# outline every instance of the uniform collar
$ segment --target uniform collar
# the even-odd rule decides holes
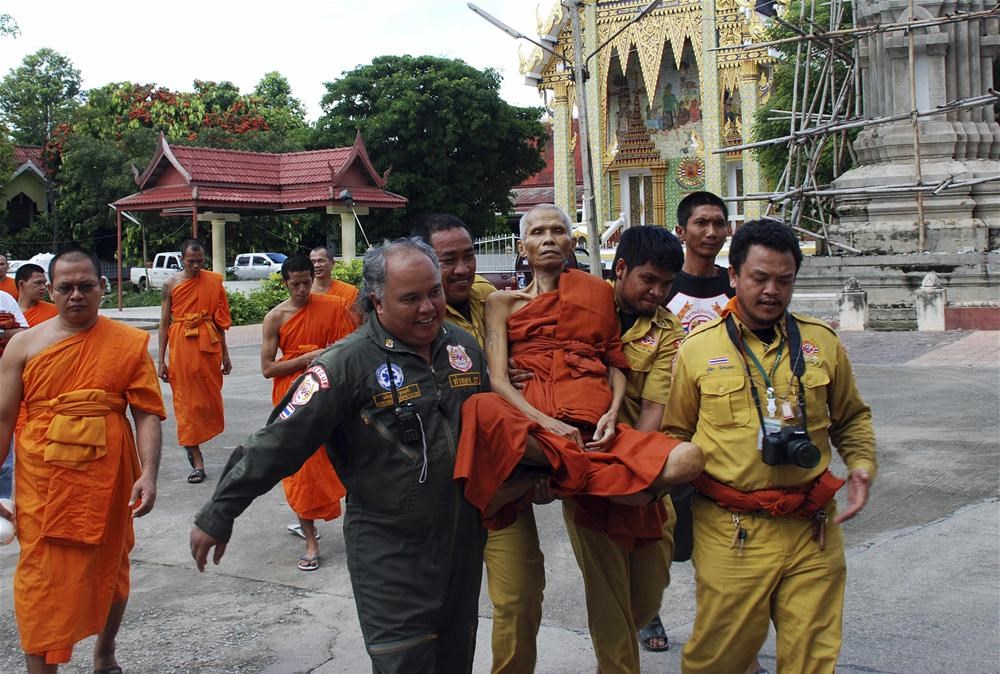
[[[377,315],[373,310],[370,314],[366,323],[369,338],[380,348],[386,351],[394,353],[408,353],[422,357],[416,351],[386,330],[379,320]],[[449,332],[446,322],[443,322],[438,334],[432,343],[431,348],[432,358],[447,339]]]

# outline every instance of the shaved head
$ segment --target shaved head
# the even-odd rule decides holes
[[[58,262],[76,263],[77,262],[89,262],[93,269],[96,277],[100,280],[101,274],[100,262],[93,254],[80,250],[68,250],[58,254],[50,261],[48,274],[50,281],[54,283],[55,279],[55,271]]]

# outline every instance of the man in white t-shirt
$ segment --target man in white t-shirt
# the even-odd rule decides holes
[[[15,298],[7,292],[0,291],[0,357],[2,357],[2,351],[13,335],[29,326]],[[0,469],[0,498],[10,498],[12,491],[13,457],[13,443],[11,443],[11,450]]]

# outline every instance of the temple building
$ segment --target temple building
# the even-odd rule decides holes
[[[598,225],[624,217],[628,225],[674,225],[676,206],[687,193],[706,189],[727,198],[767,189],[751,153],[713,154],[713,150],[741,143],[754,112],[769,96],[772,59],[765,50],[752,48],[755,41],[763,41],[764,21],[779,3],[754,0],[665,0],[645,17],[621,30],[648,2],[644,0],[584,0],[581,15],[584,56],[597,52],[588,62],[587,111]],[[569,12],[557,1],[550,10],[538,9],[538,41],[549,46],[561,58],[533,46],[521,49],[521,70],[527,82],[542,91],[552,116],[555,203],[573,214],[576,186],[580,179],[573,164],[575,87],[572,79],[573,41]],[[729,202],[732,220],[759,215],[760,203]]]

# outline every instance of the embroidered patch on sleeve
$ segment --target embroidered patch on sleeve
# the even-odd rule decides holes
[[[324,368],[318,365],[314,365],[306,370],[306,374],[313,374],[316,378],[320,389],[328,389],[330,386],[329,378]]]
[[[472,372],[465,374],[453,374],[449,375],[449,383],[451,388],[470,387],[477,387],[481,385],[481,376],[479,372]]]

